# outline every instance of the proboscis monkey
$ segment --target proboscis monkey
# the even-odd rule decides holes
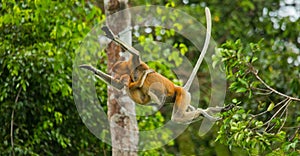
[[[127,45],[116,37],[107,26],[101,29],[106,33],[106,36],[119,44],[126,50],[132,54],[132,55],[128,61],[122,61],[118,62],[112,67],[112,71],[119,75],[121,79],[117,80],[91,66],[87,65],[82,65],[79,67],[88,69],[92,71],[97,75],[103,80],[119,89],[122,85],[126,86],[127,93],[131,98],[135,102],[143,105],[148,104],[151,100],[160,105],[166,103],[174,103],[172,115],[171,120],[175,122],[182,123],[189,123],[195,119],[202,115],[212,121],[220,119],[212,115],[216,113],[229,108],[219,107],[210,107],[206,109],[197,108],[197,109],[190,105],[191,99],[191,95],[188,91],[194,79],[202,61],[207,50],[209,44],[211,31],[211,17],[209,9],[205,8],[207,23],[207,31],[204,46],[196,64],[187,82],[184,87],[178,86],[165,77],[149,68],[148,65],[141,61],[139,56],[139,52],[132,47]]]

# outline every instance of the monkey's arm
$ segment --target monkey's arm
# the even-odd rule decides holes
[[[133,47],[128,45],[117,37],[117,36],[113,34],[113,33],[107,26],[103,26],[101,29],[106,33],[106,37],[107,37],[112,40],[121,45],[122,47],[123,48],[129,52],[133,55],[137,57],[139,57],[139,51],[134,48]]]
[[[125,85],[121,82],[115,79],[111,76],[101,71],[90,65],[87,65],[83,64],[85,65],[81,65],[78,67],[85,69],[86,69],[93,72],[96,76],[105,82],[105,83],[114,87],[117,89],[121,90],[124,86]]]

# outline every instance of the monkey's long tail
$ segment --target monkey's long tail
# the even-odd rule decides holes
[[[205,10],[206,18],[207,28],[206,37],[203,49],[202,50],[199,58],[198,59],[196,64],[191,74],[191,75],[188,80],[184,86],[184,89],[188,91],[189,90],[192,83],[200,66],[207,51],[209,45],[211,34],[211,16],[209,8],[206,7]]]

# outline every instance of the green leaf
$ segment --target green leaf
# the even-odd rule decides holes
[[[245,88],[239,88],[235,91],[238,93],[242,93],[247,91],[247,89]]]
[[[272,111],[274,107],[275,106],[273,102],[268,106],[267,111]]]
[[[236,98],[232,99],[233,104],[234,103],[237,103],[238,102]]]
[[[246,82],[247,81],[241,78],[238,78],[239,83],[240,82],[247,87],[250,85]]]

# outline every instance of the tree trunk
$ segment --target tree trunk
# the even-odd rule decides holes
[[[112,156],[118,156],[137,155],[138,137],[138,130],[136,118],[135,113],[135,104],[127,95],[124,91],[118,91],[112,87],[108,86],[108,118],[110,122],[111,137],[112,145]],[[119,34],[120,39],[127,43],[129,45],[131,45],[131,33],[130,29],[131,22],[130,15],[127,11],[122,11],[116,14],[112,15],[114,13],[127,8],[127,0],[104,0],[104,4],[106,17],[106,24],[115,34]],[[121,47],[113,42],[110,42],[106,50],[108,57],[108,73],[112,66],[116,61],[120,60],[124,60],[128,59],[129,55],[125,56],[121,51]],[[119,54],[122,53],[122,55]]]

